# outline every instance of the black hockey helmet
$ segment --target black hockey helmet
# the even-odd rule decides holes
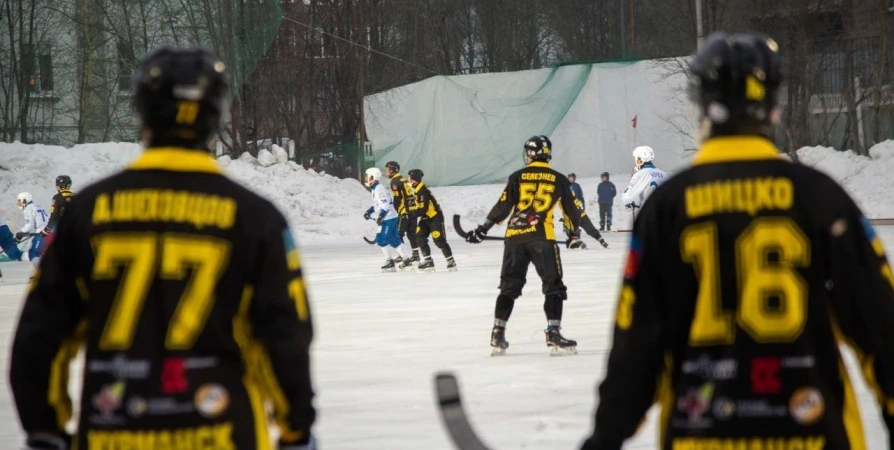
[[[690,97],[700,107],[702,115],[710,121],[713,127],[728,128],[740,125],[766,125],[771,123],[771,115],[777,104],[776,96],[782,80],[782,65],[777,43],[766,35],[751,33],[729,34],[718,32],[710,35],[702,46],[692,58],[689,65],[691,77]]]
[[[56,187],[63,188],[70,188],[72,184],[72,182],[71,178],[67,175],[60,175],[56,177],[55,182]]]
[[[525,142],[524,147],[525,156],[529,158],[533,161],[549,162],[551,158],[552,144],[548,137],[543,135],[538,135],[530,138]]]
[[[150,146],[173,146],[202,149],[207,148],[209,138],[219,129],[223,115],[228,88],[224,63],[216,59],[209,50],[199,47],[183,48],[161,47],[143,59],[134,74],[134,107],[143,127],[152,133]]]
[[[398,173],[400,170],[400,164],[395,161],[390,161],[386,163],[385,168],[390,170],[394,173]]]
[[[415,181],[421,182],[424,176],[424,174],[422,170],[418,169],[412,169],[406,174],[408,174],[408,178],[412,179]]]

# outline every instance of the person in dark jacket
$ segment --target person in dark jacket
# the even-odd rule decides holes
[[[570,173],[567,177],[571,184],[571,190],[577,199],[579,199],[581,204],[585,210],[586,205],[581,186],[576,182],[576,173]]]
[[[601,174],[602,182],[598,185],[597,190],[599,209],[600,227],[600,231],[611,230],[612,216],[612,210],[613,200],[617,193],[615,185],[609,181],[609,172],[605,172]]]

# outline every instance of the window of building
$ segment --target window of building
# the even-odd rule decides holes
[[[37,64],[39,75],[39,91],[52,91],[54,87],[52,56],[51,47],[49,43],[41,43],[38,45],[37,58]]]
[[[126,42],[119,40],[116,45],[117,49],[118,71],[118,90],[121,92],[129,92],[132,88],[132,76],[135,64],[135,60],[133,48]]]

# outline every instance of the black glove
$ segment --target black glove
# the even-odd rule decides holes
[[[377,217],[376,222],[377,225],[381,225],[384,220],[385,215],[383,214],[382,214]]]
[[[27,233],[21,232],[17,232],[15,235],[15,239],[20,241],[21,240],[26,237]]]
[[[310,435],[309,438],[301,441],[303,443],[287,443],[279,442],[278,446],[278,450],[317,450],[316,440],[313,435]]]
[[[24,450],[68,450],[71,446],[72,437],[66,434],[58,435],[59,434],[42,433],[38,433],[28,437],[26,441],[26,446]]]
[[[372,211],[366,211],[363,216],[365,220],[371,220]]]
[[[481,225],[478,225],[475,230],[471,231],[466,237],[466,241],[470,243],[477,244],[482,242],[486,236],[488,229]]]
[[[575,231],[575,232],[568,233],[568,239],[566,242],[566,246],[571,249],[580,248],[586,248],[585,244],[580,240],[580,236],[579,232]]]

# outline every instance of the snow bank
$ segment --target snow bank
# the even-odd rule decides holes
[[[350,239],[355,243],[366,230],[372,235],[374,225],[362,219],[362,213],[369,205],[369,194],[357,180],[344,180],[306,170],[292,162],[280,162],[288,159],[284,150],[274,148],[274,152],[262,151],[258,160],[245,153],[236,161],[224,156],[219,161],[226,173],[245,186],[272,201],[287,217],[301,240],[310,242]],[[111,143],[78,145],[71,148],[55,146],[0,143],[0,222],[11,221],[18,228],[22,223],[22,214],[15,204],[17,193],[24,191],[30,192],[38,204],[48,208],[55,191],[55,176],[62,174],[72,176],[75,192],[89,184],[122,169],[142,152],[140,145],[129,143]]]
[[[362,213],[370,204],[368,191],[356,180],[344,180],[305,169],[288,160],[285,150],[274,146],[272,151],[262,151],[257,159],[246,153],[236,160],[225,157],[218,160],[225,171],[237,181],[270,200],[284,213],[304,245],[318,243],[358,243],[362,236],[373,237],[376,228],[373,223],[363,220]],[[57,175],[68,174],[73,178],[75,191],[122,168],[142,151],[138,145],[127,143],[109,143],[80,145],[69,148],[54,146],[0,143],[0,220],[11,220],[17,226],[21,225],[21,212],[15,207],[15,195],[22,191],[31,192],[38,203],[47,207],[55,191],[54,180]],[[842,184],[857,201],[870,218],[888,218],[894,216],[894,154],[894,140],[873,146],[868,157],[821,147],[805,147],[798,152],[801,161],[828,173]],[[503,184],[457,187],[434,187],[433,191],[445,211],[448,230],[453,230],[452,214],[461,214],[465,228],[471,229],[484,219],[503,189]],[[582,185],[590,218],[598,227],[598,207],[596,193],[599,178],[584,178],[577,181]],[[630,213],[625,210],[617,197],[614,206],[613,229],[630,229]],[[612,174],[611,180],[616,186],[619,196],[629,181],[630,174]],[[501,226],[490,233],[500,234]],[[567,168],[555,167],[559,171],[568,172]],[[449,239],[458,239],[452,232]]]
[[[842,185],[855,200],[869,218],[894,218],[894,179],[891,175],[894,171],[894,140],[888,140],[869,148],[870,157],[858,155],[851,151],[842,152],[826,147],[806,147],[798,150],[799,159],[803,164],[812,166],[828,174]]]

